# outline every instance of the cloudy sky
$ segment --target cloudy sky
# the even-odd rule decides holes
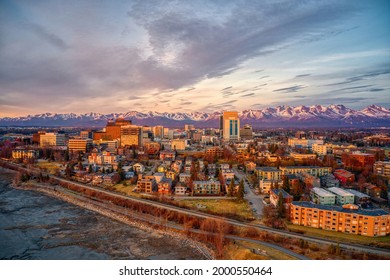
[[[358,110],[372,103],[390,107],[390,1],[305,1],[279,0],[230,1],[224,0],[192,1],[125,1],[71,0],[67,1],[43,0],[30,1],[2,0],[0,4],[0,117],[50,112],[65,113],[145,111],[174,112],[258,109],[280,105],[342,104]]]

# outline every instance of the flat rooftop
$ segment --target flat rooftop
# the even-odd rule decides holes
[[[360,198],[370,198],[369,196],[361,192],[357,191],[353,189],[346,189],[348,190],[344,190]]]
[[[363,215],[370,216],[377,216],[390,215],[388,212],[382,209],[364,209],[360,208],[355,210],[353,209],[346,209],[342,207],[338,206],[334,206],[315,204],[311,202],[303,201],[294,201],[293,200],[292,205],[300,207],[319,209],[320,210],[334,211],[346,213]]]
[[[322,197],[329,197],[333,196],[333,197],[336,195],[324,189],[316,187],[315,186],[312,190],[312,192],[314,192],[318,195]]]
[[[332,188],[328,188],[327,190],[337,195],[342,196],[353,196],[353,194],[343,189],[336,187],[330,187]]]
[[[278,168],[274,167],[256,167],[256,170],[265,171],[280,171]]]
[[[280,169],[314,169],[327,168],[331,168],[329,167],[312,166],[287,166],[285,167],[280,167]]]

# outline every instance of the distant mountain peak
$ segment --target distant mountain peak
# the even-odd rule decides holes
[[[378,127],[383,126],[390,127],[390,109],[377,105],[371,105],[359,111],[348,108],[341,104],[332,104],[328,106],[319,105],[305,106],[294,106],[283,105],[256,110],[254,109],[249,109],[239,112],[239,116],[241,120],[241,124],[250,124],[256,127],[368,127]],[[132,110],[127,112],[106,114],[91,112],[84,114],[67,113],[69,114],[46,113],[12,118],[9,117],[0,118],[0,126],[67,126],[90,127],[101,127],[105,125],[108,120],[115,119],[119,117],[130,119],[136,124],[153,126],[160,125],[171,127],[181,127],[185,124],[193,124],[197,127],[219,127],[219,117],[223,111],[217,111],[212,113],[200,112],[158,112],[154,111],[144,112],[140,112]]]

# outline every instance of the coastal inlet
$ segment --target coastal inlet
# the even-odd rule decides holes
[[[88,259],[128,259],[132,260],[143,259],[204,259],[203,255],[188,245],[162,233],[147,231],[127,225],[74,205],[33,191],[19,190],[11,187],[11,183],[15,173],[6,169],[0,168],[0,259],[26,259],[63,260],[71,259],[75,260]]]

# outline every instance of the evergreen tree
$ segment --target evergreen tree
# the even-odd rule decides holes
[[[74,169],[73,164],[67,164],[65,171],[65,174],[67,178],[69,178],[73,175],[74,171]]]
[[[82,161],[78,162],[78,170],[81,171],[83,170],[83,166],[81,162]]]
[[[67,162],[68,162],[70,158],[69,156],[69,152],[70,151],[66,150],[64,156],[64,161]]]
[[[228,191],[228,196],[231,197],[234,195],[234,186],[235,188],[234,180],[231,180],[231,181],[228,187],[229,188]]]
[[[388,199],[388,191],[386,186],[381,188],[381,192],[380,194],[381,198],[386,199]]]
[[[118,164],[117,171],[118,175],[119,173],[120,179],[121,181],[125,179],[125,175],[123,171],[122,163],[120,161]]]
[[[279,190],[278,199],[277,207],[278,215],[279,218],[284,218],[285,210],[283,200],[283,194],[281,190]]]
[[[283,178],[283,183],[282,188],[288,193],[290,193],[290,188],[288,178],[289,177],[285,176]]]
[[[335,250],[335,254],[338,255],[342,254],[341,253],[341,249],[339,243],[337,243]]]
[[[244,198],[245,189],[244,188],[244,181],[242,178],[239,184],[239,188],[237,193],[237,197],[240,201],[241,200]]]

